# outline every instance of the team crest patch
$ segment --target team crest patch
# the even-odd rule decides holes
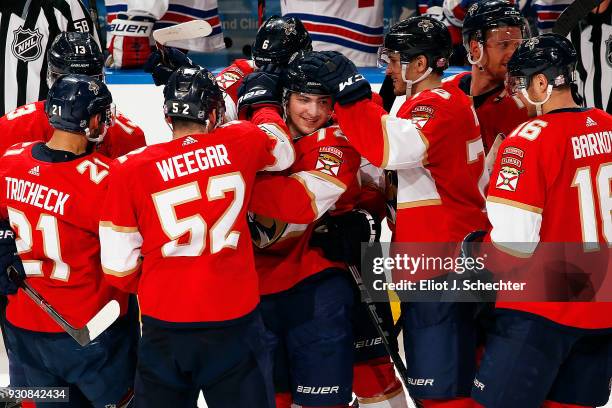
[[[316,165],[315,169],[325,174],[333,176],[337,176],[339,173],[340,167],[342,163],[342,152],[338,149],[331,146],[324,146],[319,149],[319,154]]]
[[[29,29],[25,29],[21,26],[13,32],[12,53],[16,58],[25,62],[33,61],[39,58],[42,53],[42,45],[41,45],[43,36],[36,27],[34,31]]]
[[[241,76],[238,74],[234,72],[228,71],[229,72],[224,72],[220,77],[218,81],[219,86],[224,89],[227,89],[240,80]]]
[[[247,220],[253,243],[258,248],[264,248],[271,245],[279,240],[283,235],[287,227],[286,223],[275,219],[259,215],[249,212],[247,218]]]
[[[418,105],[412,109],[411,113],[412,117],[411,122],[419,129],[423,129],[431,117],[432,118],[434,115],[434,111],[433,107],[425,105]]]
[[[497,178],[496,187],[497,189],[515,192],[518,184],[519,178],[522,172],[522,171],[510,166],[502,166]]]
[[[606,45],[606,61],[609,66],[612,67],[612,35],[610,35],[606,41],[605,43]]]

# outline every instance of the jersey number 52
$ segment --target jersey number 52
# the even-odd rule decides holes
[[[209,177],[206,193],[206,198],[209,202],[224,198],[226,193],[233,192],[234,198],[226,210],[210,229],[211,233],[207,234],[208,226],[203,217],[199,214],[179,219],[176,215],[175,207],[181,204],[203,199],[198,182],[192,182],[153,194],[152,197],[162,229],[170,240],[162,246],[162,255],[166,257],[175,256],[200,256],[206,247],[207,235],[210,237],[210,253],[214,254],[226,247],[237,248],[240,232],[231,230],[243,206],[245,194],[245,183],[242,175],[238,172]],[[189,241],[185,243],[179,243],[179,239],[189,233]]]

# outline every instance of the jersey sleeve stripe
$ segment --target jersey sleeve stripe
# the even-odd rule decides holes
[[[442,201],[439,199],[429,199],[425,200],[421,200],[412,202],[398,203],[397,206],[398,209],[402,209],[419,207],[428,206],[442,205]]]
[[[543,209],[538,207],[529,205],[516,201],[499,197],[489,195],[487,198],[487,202],[503,204],[538,214],[542,214]]]
[[[295,159],[295,150],[285,131],[275,124],[269,123],[259,125],[257,126],[261,129],[272,139],[276,141],[276,143],[271,153],[276,159],[275,163],[264,168],[265,171],[281,171],[286,169],[292,165]]]
[[[422,166],[426,160],[429,143],[425,137],[410,120],[385,115],[382,118],[382,123],[384,143],[383,164],[380,166],[387,169],[401,169]]]
[[[290,176],[298,179],[304,186],[312,198],[312,203],[317,219],[325,213],[328,209],[332,207],[345,190],[341,186],[318,174],[320,172],[311,172],[301,171]]]
[[[140,249],[143,242],[143,238],[139,231],[131,232],[125,232],[117,231],[112,227],[100,225],[99,231],[101,246],[101,261],[105,272],[110,270],[109,274],[117,276],[125,276],[130,274],[137,270],[140,264]]]
[[[126,233],[138,232],[138,228],[136,227],[128,227],[118,226],[109,221],[100,221],[99,225],[101,226],[99,227],[104,227],[111,228],[113,231],[118,232],[128,232]]]
[[[516,257],[528,257],[535,251],[540,239],[540,230],[542,219],[541,213],[534,212],[509,203],[516,203],[510,200],[504,200],[508,202],[493,201],[488,200],[486,205],[488,216],[492,226],[491,235],[491,240],[497,248],[504,252]]]

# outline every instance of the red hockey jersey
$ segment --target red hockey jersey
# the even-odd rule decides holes
[[[72,161],[53,163],[37,160],[32,155],[32,147],[37,144],[31,142],[11,146],[0,160],[0,205],[3,213],[7,212],[12,226],[16,233],[16,244],[30,284],[74,327],[83,327],[111,298],[119,301],[123,313],[128,296],[104,282],[100,259],[100,247],[98,235],[99,210],[106,193],[109,170],[109,160],[97,153],[90,154]],[[64,331],[21,290],[9,298],[7,318],[11,324],[24,329],[41,332],[60,332]]]
[[[321,249],[309,247],[310,237],[315,226],[314,221],[329,211],[343,212],[352,209],[361,191],[357,176],[361,161],[359,154],[352,148],[338,126],[331,126],[293,141],[296,152],[296,162],[284,173],[290,177],[275,175],[264,175],[257,178],[250,206],[250,228],[256,250],[255,255],[255,262],[260,281],[260,290],[262,294],[271,294],[286,290],[308,277],[331,267],[346,267],[341,263],[331,262],[324,257]]]
[[[527,111],[525,107],[519,98],[508,95],[503,86],[502,86],[484,94],[472,98],[473,103],[477,114],[480,125],[480,129],[486,154],[488,154],[498,135],[502,140],[507,136],[521,123],[528,120]],[[464,91],[470,97],[471,72],[464,72],[445,79],[443,87],[447,84],[457,87]]]
[[[335,105],[338,122],[354,147],[375,166],[397,171],[397,217],[394,238],[395,242],[458,242],[470,231],[485,227],[486,219],[484,212],[484,189],[488,182],[488,176],[484,168],[484,152],[477,119],[469,98],[456,87],[448,86],[424,91],[407,100],[398,112],[397,117],[391,117],[380,107],[366,99],[347,106]]]
[[[248,122],[230,122],[207,134],[196,134],[140,149],[118,159],[109,183],[109,191],[100,224],[100,236],[102,248],[102,264],[107,278],[116,286],[138,294],[143,318],[153,319],[157,324],[202,324],[236,319],[252,311],[258,303],[259,294],[251,244],[246,218],[246,213],[256,173],[260,170],[283,170],[293,162],[294,154],[291,144],[285,134],[273,125],[256,126]]]
[[[224,90],[225,94],[226,118],[229,120],[234,120],[238,119],[238,113],[237,108],[238,98],[237,93],[244,77],[253,72],[254,72],[255,66],[253,60],[237,59],[232,64],[221,71],[216,78],[218,85]]]
[[[0,118],[0,152],[4,152],[9,147],[17,143],[33,141],[48,141],[52,135],[54,130],[49,123],[44,108],[45,101],[39,101],[22,106]],[[122,114],[117,113],[115,124],[109,128],[103,141],[98,147],[98,153],[111,158],[119,157],[135,149],[146,145],[145,137],[143,131]]]
[[[576,109],[557,110],[526,122],[517,127],[501,145],[493,172],[487,200],[488,216],[492,226],[488,239],[509,256],[517,252],[537,253],[538,243],[584,243],[584,256],[595,255],[609,257],[612,240],[612,206],[611,191],[612,165],[612,116],[598,109]],[[561,324],[583,328],[612,328],[612,303],[542,302],[538,303],[522,302],[506,303],[498,302],[497,306],[525,311],[539,315]],[[501,264],[501,270],[493,269],[497,273],[503,273],[503,266],[517,264],[511,260]],[[522,249],[516,249],[512,243],[523,243]],[[530,274],[543,273],[539,270],[529,270]],[[532,244],[527,248],[524,243]]]

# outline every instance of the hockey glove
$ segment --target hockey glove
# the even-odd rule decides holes
[[[15,242],[15,235],[9,224],[8,220],[0,220],[0,294],[7,295],[14,294],[17,292],[19,282],[25,279],[25,272],[21,260],[17,254],[17,250]],[[9,266],[13,266],[17,272],[17,282],[13,281],[9,276],[8,271]]]
[[[315,53],[310,57],[304,59],[303,68],[306,73],[320,81],[330,92],[335,101],[342,105],[346,105],[366,98],[370,99],[372,94],[371,88],[369,83],[358,71],[355,65],[350,60],[340,53],[335,51],[325,51],[323,52]]]
[[[183,66],[192,67],[196,67],[196,66],[187,55],[178,49],[169,47],[166,47],[161,50],[155,50],[149,57],[143,67],[144,71],[152,74],[152,77],[156,86],[166,85],[170,76],[174,71]]]
[[[366,210],[360,209],[348,212],[340,215],[324,217],[314,230],[309,245],[321,248],[326,258],[332,261],[343,262],[352,265],[361,265],[361,242],[371,243],[376,242],[380,239],[381,223]]]
[[[141,68],[151,54],[151,38],[153,27],[155,20],[147,16],[129,15],[121,12],[110,24],[108,30],[109,39],[108,46],[109,57],[105,65],[112,68]]]
[[[240,119],[249,119],[256,109],[263,107],[271,106],[281,110],[280,70],[273,66],[269,65],[261,70],[250,74],[245,77],[237,92],[238,98],[238,115]]]

